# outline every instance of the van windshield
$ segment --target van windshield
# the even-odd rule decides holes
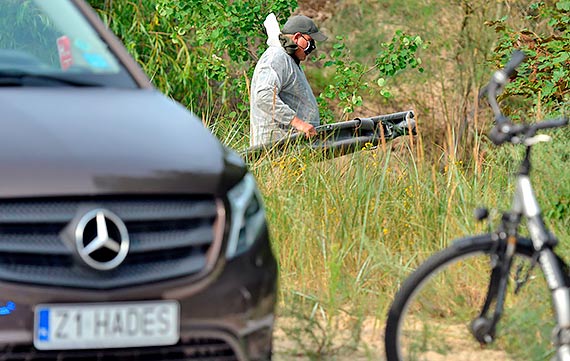
[[[136,87],[135,82],[98,34],[70,0],[0,0],[0,85],[29,85],[83,85],[125,87]],[[25,84],[19,82],[26,79]]]

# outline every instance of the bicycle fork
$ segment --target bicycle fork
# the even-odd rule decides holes
[[[559,262],[552,249],[548,247],[540,251],[539,262],[545,276],[548,286],[551,291],[552,295],[553,306],[555,313],[557,324],[553,331],[552,336],[553,343],[556,347],[556,360],[563,361],[570,361],[570,290],[565,281],[565,276],[562,272]]]
[[[514,235],[506,236],[505,232],[498,232],[497,249],[491,252],[493,265],[486,299],[479,316],[470,323],[470,331],[480,344],[489,344],[493,342],[495,337],[496,326],[502,315],[508,281],[517,239]],[[570,290],[566,281],[567,277],[563,274],[563,270],[551,247],[546,246],[536,253],[538,262],[543,271],[549,288],[551,292],[557,324],[552,333],[552,339],[556,349],[556,361],[570,361]],[[493,304],[495,306],[491,316],[488,314]]]
[[[516,237],[513,235],[506,236],[504,232],[497,233],[497,251],[491,252],[492,258],[492,270],[488,289],[484,305],[478,317],[471,322],[470,326],[470,330],[474,337],[482,344],[489,344],[494,341],[496,326],[502,315],[509,275],[516,246]],[[494,302],[495,306],[492,317],[486,316]]]

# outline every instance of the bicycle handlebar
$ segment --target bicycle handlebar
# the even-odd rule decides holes
[[[525,56],[524,52],[523,52],[519,50],[515,50],[512,55],[510,60],[507,64],[503,70],[508,80],[514,73],[515,69],[522,63],[526,56]]]
[[[561,127],[568,124],[568,117],[564,116],[556,119],[547,120],[542,122],[531,125],[517,125],[512,123],[509,118],[503,115],[497,101],[497,93],[499,89],[503,87],[514,73],[517,67],[522,63],[526,56],[521,50],[515,50],[512,55],[511,58],[504,68],[495,72],[492,77],[488,85],[484,88],[483,92],[486,92],[489,103],[494,113],[496,125],[491,131],[489,136],[494,144],[500,145],[506,142],[516,143],[520,142],[520,137],[527,138],[534,136],[538,130]]]
[[[496,122],[499,124],[508,121],[502,114],[502,113],[497,102],[497,92],[508,82],[509,78],[513,75],[515,70],[522,62],[525,58],[525,54],[519,50],[515,50],[506,66],[502,69],[496,71],[493,75],[489,83],[485,88],[489,102],[494,113]]]
[[[561,118],[552,119],[530,125],[521,125],[513,124],[509,121],[498,124],[492,129],[489,135],[490,138],[495,145],[500,145],[506,142],[519,143],[521,139],[529,138],[534,136],[538,130],[548,129],[562,127],[567,125],[569,121],[568,117],[559,117]]]

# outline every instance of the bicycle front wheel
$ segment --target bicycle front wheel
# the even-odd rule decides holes
[[[496,243],[490,234],[464,238],[456,241],[449,247],[431,257],[406,279],[394,300],[388,314],[385,337],[385,347],[388,360],[498,360],[520,359],[538,360],[551,358],[550,333],[555,324],[551,309],[550,294],[543,277],[538,266],[533,269],[528,280],[519,294],[513,295],[513,277],[517,269],[521,269],[521,279],[530,269],[532,246],[528,240],[520,239],[515,254],[502,318],[497,326],[497,342],[482,347],[470,333],[470,324],[481,312],[487,294],[492,268],[497,256],[493,256]]]

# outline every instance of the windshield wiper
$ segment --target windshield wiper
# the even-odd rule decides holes
[[[38,73],[32,73],[15,70],[0,70],[0,86],[46,86],[50,83],[56,83],[63,85],[78,87],[97,87],[102,86],[101,84],[79,81],[57,76]]]

